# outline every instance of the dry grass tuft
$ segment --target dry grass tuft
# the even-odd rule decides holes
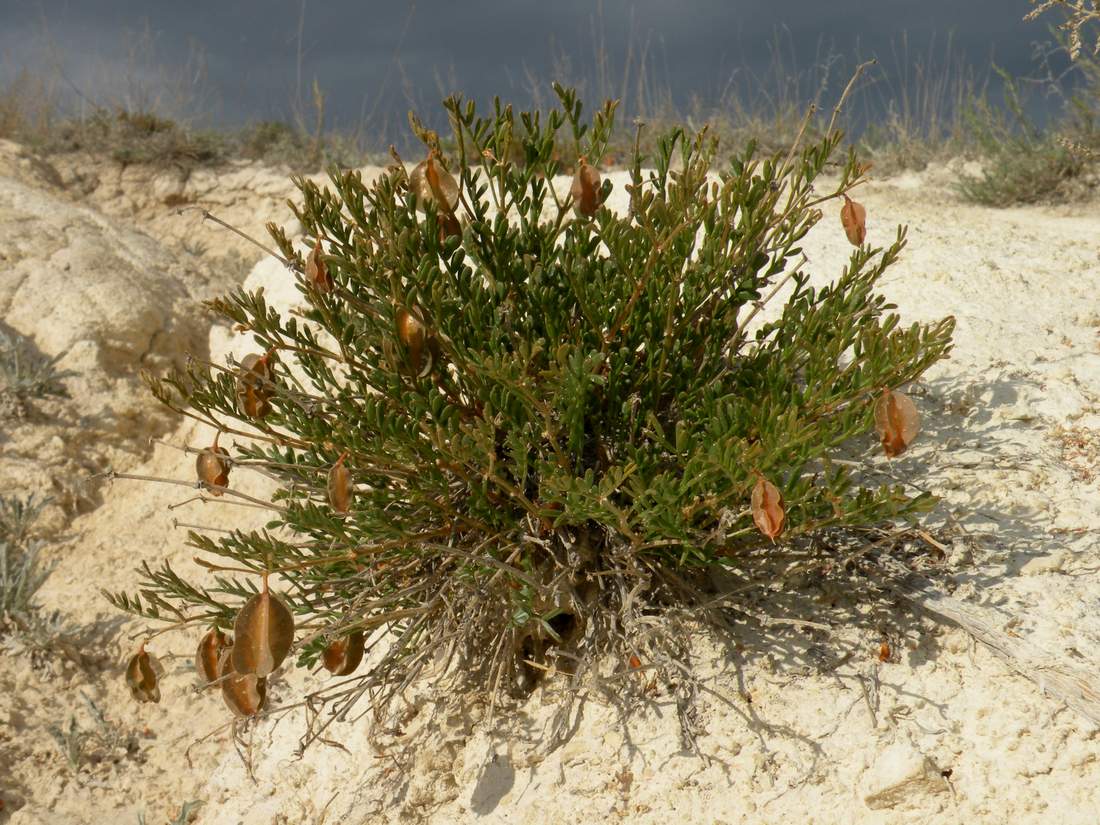
[[[1069,426],[1058,426],[1051,434],[1051,438],[1059,449],[1061,461],[1068,467],[1075,481],[1088,484],[1094,482],[1100,472],[1100,430],[1079,425]]]

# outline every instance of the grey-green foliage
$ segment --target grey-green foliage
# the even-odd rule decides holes
[[[792,543],[812,555],[822,531],[879,524],[920,513],[932,499],[896,485],[860,486],[850,459],[874,448],[872,403],[885,390],[912,382],[949,350],[953,320],[906,325],[875,286],[906,245],[901,227],[882,247],[859,246],[832,284],[815,286],[801,252],[806,233],[864,177],[855,155],[839,158],[839,131],[769,156],[750,143],[727,162],[708,133],[674,129],[658,138],[656,155],[629,161],[629,209],[577,215],[567,192],[548,183],[569,163],[604,157],[616,107],[610,102],[586,122],[575,94],[559,87],[560,109],[518,115],[498,101],[486,117],[457,96],[445,102],[453,133],[446,141],[412,122],[431,155],[456,176],[462,194],[456,209],[416,201],[407,169],[395,166],[368,186],[358,172],[333,171],[327,188],[302,179],[295,211],[310,240],[320,238],[334,289],[309,286],[304,259],[280,230],[271,230],[309,305],[303,314],[280,316],[258,292],[238,291],[210,304],[216,312],[252,331],[271,360],[269,416],[250,419],[237,390],[259,385],[235,382],[236,364],[199,364],[151,384],[162,402],[227,430],[258,426],[260,439],[234,439],[235,458],[282,481],[268,529],[189,538],[222,575],[199,587],[167,565],[147,565],[139,594],[111,594],[114,604],[149,618],[227,628],[265,570],[282,574],[281,591],[303,628],[300,663],[313,664],[327,641],[355,629],[389,628],[389,649],[363,683],[398,690],[441,650],[496,687],[554,646],[571,649],[570,671],[611,652],[619,659],[660,646],[652,615],[670,607],[710,603],[708,571],[719,567],[745,585],[725,606],[762,597],[750,578]],[[775,483],[787,501],[784,543],[772,544],[755,527],[749,501],[761,475]],[[343,518],[327,503],[326,478],[341,455],[357,486],[351,512]],[[776,294],[784,301],[754,327],[758,307]],[[411,313],[427,330],[418,346],[407,330]]]
[[[9,393],[23,399],[53,395],[65,395],[65,390],[60,381],[73,373],[57,370],[57,364],[66,355],[65,351],[50,358],[36,353],[27,340],[17,335],[8,335],[0,330],[0,394]]]
[[[33,615],[35,594],[50,574],[50,570],[42,565],[40,558],[41,542],[31,536],[33,524],[47,500],[36,501],[33,496],[23,499],[16,497],[0,496],[0,628],[8,617],[24,623]]]
[[[60,610],[42,610],[36,599],[36,595],[53,570],[53,565],[46,565],[42,559],[43,542],[35,535],[34,524],[50,499],[0,495],[0,650],[9,655],[24,658],[36,668],[51,669],[50,661],[60,655],[79,665],[90,665],[96,658],[89,644],[90,639],[80,629],[68,624]]]
[[[168,825],[188,825],[191,821],[193,816],[203,804],[200,800],[191,800],[183,803],[178,814]],[[144,812],[138,813],[138,825],[146,825],[147,820]]]
[[[66,726],[53,725],[48,729],[69,769],[75,773],[90,762],[97,762],[131,756],[137,752],[139,747],[136,733],[109,719],[94,701],[84,691],[80,691],[82,702],[92,723],[89,727],[79,722],[75,714],[71,715]]]

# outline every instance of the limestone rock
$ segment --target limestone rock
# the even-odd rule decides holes
[[[1061,572],[1066,562],[1066,553],[1060,549],[1046,555],[1033,558],[1024,563],[1020,569],[1020,574],[1024,576],[1032,576],[1044,574]]]
[[[0,161],[0,330],[42,359],[62,355],[56,369],[70,373],[62,381],[68,398],[48,396],[23,403],[22,414],[0,420],[0,481],[9,492],[51,494],[71,515],[92,505],[95,496],[83,489],[86,479],[109,466],[120,469],[148,451],[148,437],[167,430],[176,418],[153,398],[140,379],[142,369],[161,374],[172,365],[182,365],[188,353],[205,358],[206,342],[200,331],[207,323],[196,299],[206,297],[208,280],[199,270],[187,267],[147,235],[124,227],[89,208],[70,203],[59,193],[3,176],[4,163]],[[0,146],[0,159],[8,157]]]
[[[267,167],[255,161],[235,160],[218,167],[187,170],[147,165],[128,165],[75,153],[52,159],[67,190],[109,216],[138,221],[145,231],[166,245],[198,250],[203,257],[239,261],[244,270],[234,273],[238,280],[264,254],[254,244],[214,223],[203,220],[202,210],[207,210],[262,243],[270,243],[265,227],[269,221],[285,227],[291,237],[302,231],[286,202],[300,197],[289,169]],[[363,167],[362,172],[365,182],[382,172],[380,167]],[[326,173],[306,176],[323,186],[329,183]]]
[[[41,189],[59,189],[64,185],[59,172],[54,166],[19,144],[6,140],[0,139],[0,178],[11,179]]]

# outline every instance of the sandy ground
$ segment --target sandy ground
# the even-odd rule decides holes
[[[552,694],[538,692],[518,711],[490,723],[481,698],[437,696],[428,684],[417,690],[400,729],[373,730],[366,718],[332,728],[333,742],[295,756],[303,720],[294,715],[261,724],[251,735],[255,777],[250,777],[225,731],[189,748],[228,716],[217,697],[196,695],[190,665],[194,642],[169,634],[152,643],[170,670],[160,705],[133,705],[121,680],[121,663],[139,626],[120,618],[97,592],[133,587],[136,565],[169,559],[185,573],[195,570],[177,522],[247,526],[255,513],[196,504],[168,510],[190,494],[178,488],[119,481],[102,493],[102,505],[71,520],[48,551],[58,566],[42,591],[42,604],[85,632],[85,662],[76,664],[57,654],[0,649],[0,823],[55,823],[168,821],[188,799],[203,801],[195,820],[204,823],[669,823],[1063,823],[1100,822],[1100,740],[1096,726],[1020,676],[962,631],[937,625],[902,603],[876,626],[840,628],[831,636],[798,632],[740,639],[743,651],[701,634],[693,653],[709,689],[698,701],[694,725],[702,758],[684,749],[673,698],[657,691],[653,704],[624,721],[617,706],[590,702],[582,708],[571,740],[548,754],[541,743],[554,708]],[[954,537],[944,561],[958,596],[1000,618],[1003,628],[1100,674],[1100,571],[1093,539],[1100,520],[1100,267],[1096,206],[991,210],[960,204],[945,185],[950,175],[938,169],[872,183],[858,197],[867,206],[870,242],[886,243],[901,222],[910,226],[910,246],[881,285],[907,321],[957,317],[956,349],[914,391],[926,428],[909,454],[880,471],[908,478],[944,497],[928,525]],[[827,215],[804,246],[822,283],[838,275],[850,251],[835,215]],[[188,479],[193,463],[174,446],[160,445],[133,463],[132,472]],[[50,728],[67,730],[83,731],[82,752],[68,760]],[[167,444],[203,443],[209,437],[186,424],[162,436]],[[170,246],[174,240],[139,210],[126,220]],[[286,697],[318,677],[292,673],[274,692]],[[211,333],[213,353],[244,345],[221,327]],[[272,284],[279,271],[265,264],[250,276],[250,284]],[[894,651],[885,663],[877,655],[884,639]]]

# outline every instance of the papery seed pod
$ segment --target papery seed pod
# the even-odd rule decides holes
[[[339,457],[339,458],[328,474],[327,485],[328,500],[334,512],[340,515],[346,515],[349,511],[353,494],[351,474],[344,464],[346,452]]]
[[[414,374],[420,374],[423,361],[423,351],[427,336],[425,327],[415,316],[403,307],[398,311],[396,320],[398,336],[407,349]]]
[[[125,675],[126,681],[135,700],[142,703],[149,702],[158,703],[160,699],[159,681],[163,673],[163,668],[157,658],[146,651],[143,642],[138,651],[129,660]]]
[[[640,658],[636,654],[632,654],[629,658],[628,662],[631,669],[637,669],[641,668],[642,664]]]
[[[853,245],[860,246],[866,238],[866,209],[860,204],[852,200],[845,193],[844,197],[845,202],[841,210],[841,222],[848,239]]]
[[[209,448],[198,455],[196,462],[196,471],[199,481],[204,484],[212,495],[219,496],[223,494],[222,488],[227,487],[230,468],[229,453],[218,445],[219,432],[215,437],[213,444]]]
[[[195,667],[205,686],[219,678],[220,668],[219,663],[222,656],[228,648],[232,646],[232,638],[226,636],[219,628],[213,627],[203,636],[198,645],[195,658]]]
[[[265,574],[262,590],[247,601],[238,614],[234,624],[235,641],[232,650],[232,667],[239,675],[252,674],[264,678],[275,670],[285,659],[293,643],[294,627],[293,616],[282,600],[270,592]]]
[[[264,418],[271,412],[271,406],[268,395],[261,390],[251,387],[238,387],[237,397],[241,411],[250,418],[259,420]]]
[[[886,391],[875,401],[874,412],[875,426],[880,438],[886,455],[891,458],[902,455],[920,431],[920,417],[915,405],[909,397],[898,391]]]
[[[323,250],[320,237],[316,242],[306,261],[305,274],[308,283],[320,292],[326,294],[332,291],[334,287],[334,282],[322,257]]]
[[[462,232],[461,224],[453,212],[440,212],[438,222],[439,240],[442,244],[448,237],[461,236]]]
[[[458,185],[454,178],[436,159],[426,165],[425,172],[425,177],[428,183],[432,196],[440,211],[453,213],[457,206],[460,194]]]
[[[418,211],[425,211],[428,202],[433,202],[439,212],[453,213],[459,201],[459,187],[453,176],[441,166],[436,153],[432,150],[426,160],[417,165],[410,174],[410,188],[414,195]]]
[[[235,715],[243,717],[253,716],[261,711],[266,703],[266,679],[252,674],[239,674],[234,670],[232,662],[232,647],[224,651],[219,661],[218,670],[224,702]]]
[[[888,641],[883,640],[880,644],[878,654],[878,660],[881,662],[887,662],[891,659],[892,653],[891,648]]]
[[[573,206],[575,213],[589,218],[595,215],[600,205],[600,193],[601,177],[597,169],[588,164],[586,158],[582,156],[579,160],[570,191],[574,202]]]
[[[238,380],[254,383],[258,386],[262,386],[264,381],[270,381],[272,377],[270,366],[271,351],[262,355],[251,353],[242,358],[239,365]]]
[[[761,533],[773,540],[783,531],[785,519],[785,513],[781,494],[777,487],[760,475],[752,493],[751,500],[752,515],[754,522]]]
[[[324,649],[322,659],[324,668],[332,674],[338,676],[350,675],[358,667],[362,660],[364,651],[364,633],[357,630],[345,637],[333,641]]]
[[[271,351],[264,355],[248,354],[241,360],[236,379],[236,393],[239,407],[246,416],[257,419],[263,419],[271,410],[270,400],[272,375],[270,361]]]

